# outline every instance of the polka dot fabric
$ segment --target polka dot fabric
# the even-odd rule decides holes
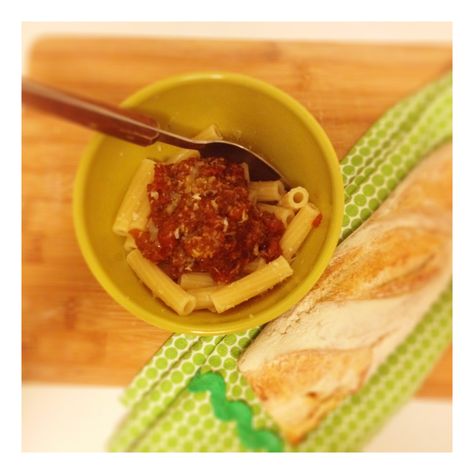
[[[277,434],[277,428],[237,368],[237,359],[260,330],[258,328],[241,333],[218,337],[173,336],[142,370],[125,391],[124,402],[133,409],[113,436],[109,448],[115,451],[176,452],[232,452],[245,451],[237,432],[235,421],[221,421],[214,415],[208,392],[193,393],[187,390],[187,385],[196,372],[218,371],[226,382],[226,395],[228,400],[244,400],[253,411],[253,428],[274,430]],[[408,172],[432,149],[451,137],[451,74],[394,106],[359,141],[341,163],[345,187],[345,213],[341,239],[345,238],[373,213]],[[451,290],[448,288],[403,344],[398,347],[358,393],[344,401],[297,448],[285,444],[285,451],[353,451],[359,449],[401,404],[413,394],[451,339]]]
[[[215,417],[209,398],[209,393],[192,393],[186,390],[176,402],[145,436],[135,447],[134,450],[159,452],[168,451],[190,451],[237,452],[245,450],[236,434],[236,421],[224,422]],[[227,335],[219,343],[202,367],[200,371],[219,371],[224,378],[228,390],[227,399],[244,400],[248,403],[252,400],[250,405],[254,412],[254,427],[257,413],[262,413],[261,406],[251,390],[237,370],[236,363],[239,355],[251,341],[259,330],[253,329],[243,333]],[[265,422],[263,427],[268,428],[269,418],[265,417]],[[170,437],[168,428],[176,435]]]
[[[157,378],[156,374],[156,368],[149,363],[146,369],[141,371],[142,377],[153,371],[155,383],[134,405],[131,414],[124,422],[111,441],[109,447],[113,451],[124,451],[130,449],[136,442],[137,435],[146,432],[151,426],[157,417],[161,415],[184,389],[200,367],[222,338],[222,336],[209,336],[201,338],[174,364],[173,370],[169,371]],[[173,348],[173,354],[177,353],[175,346],[164,349],[164,355]]]
[[[192,346],[200,339],[196,336],[182,334],[170,337],[162,347],[136,376],[125,390],[121,400],[127,407],[133,407],[151,388],[155,386],[160,379],[170,370],[183,355],[187,353]]]
[[[401,102],[383,116],[355,146],[341,163],[345,188],[345,208],[341,240],[345,238],[365,221],[380,205],[394,188],[406,175],[429,151],[448,139],[452,133],[452,83],[450,75],[440,81],[429,86],[414,96]]]

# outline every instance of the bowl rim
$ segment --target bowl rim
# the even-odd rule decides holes
[[[121,103],[122,107],[128,108],[137,106],[153,95],[186,83],[202,80],[219,80],[252,88],[280,102],[301,120],[309,133],[314,137],[321,148],[329,173],[331,184],[332,217],[325,241],[318,256],[317,262],[305,278],[291,293],[257,316],[227,322],[223,314],[221,322],[204,327],[194,322],[192,316],[183,317],[182,323],[170,320],[163,316],[149,312],[122,293],[99,263],[86,230],[84,202],[86,179],[97,149],[107,137],[99,133],[95,134],[85,149],[80,159],[74,183],[73,194],[73,220],[76,238],[83,256],[91,272],[106,292],[118,303],[136,317],[154,326],[174,332],[201,335],[220,335],[255,328],[277,318],[301,300],[312,288],[328,265],[338,242],[342,225],[344,205],[344,190],[339,161],[333,146],[326,133],[313,115],[297,100],[282,90],[264,81],[244,74],[215,71],[205,71],[174,75],[157,81],[137,91]]]

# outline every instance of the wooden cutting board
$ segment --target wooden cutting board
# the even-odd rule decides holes
[[[193,71],[222,70],[249,74],[275,85],[292,95],[311,111],[327,132],[340,159],[384,111],[404,96],[411,93],[451,68],[451,45],[401,45],[258,41],[222,41],[68,37],[48,37],[37,42],[32,49],[27,72],[34,79],[116,104],[138,89],[169,75]],[[86,267],[74,237],[71,209],[73,179],[82,151],[93,133],[24,107],[23,126],[23,380],[74,383],[125,385],[170,335],[167,331],[149,326],[127,313],[104,292]],[[451,396],[451,353],[449,349],[419,393],[428,396]]]

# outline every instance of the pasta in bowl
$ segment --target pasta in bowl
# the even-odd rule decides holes
[[[224,157],[200,158],[198,152],[161,145],[142,148],[107,137],[96,137],[81,163],[76,182],[74,204],[76,231],[82,251],[93,273],[108,292],[130,312],[152,324],[176,331],[203,334],[215,334],[236,331],[256,326],[276,317],[301,299],[317,280],[327,264],[337,242],[342,221],[342,183],[335,154],[322,129],[303,107],[280,91],[262,82],[243,76],[228,74],[196,74],[163,81],[137,94],[125,103],[156,117],[163,124],[176,132],[211,140],[223,134],[225,138],[253,146],[278,168],[291,187],[285,188],[281,181],[253,182],[245,165],[227,163]],[[289,129],[290,135],[282,142],[279,128]],[[255,103],[262,105],[259,113],[255,113]]]
[[[269,290],[293,274],[290,263],[312,229],[320,225],[322,217],[316,206],[309,202],[309,192],[301,186],[286,191],[282,181],[251,181],[247,164],[226,163],[225,158],[200,158],[198,152],[181,151],[162,164],[146,158],[139,166],[121,204],[112,229],[117,235],[125,237],[124,248],[128,253],[126,260],[137,275],[153,294],[180,315],[186,315],[195,310],[204,309],[221,313]],[[205,140],[222,139],[215,126],[211,126],[196,137]]]

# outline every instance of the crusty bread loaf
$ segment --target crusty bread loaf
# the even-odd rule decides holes
[[[381,207],[355,232],[339,245],[327,269],[314,288],[300,303],[276,320],[266,326],[240,359],[239,368],[280,428],[283,435],[292,443],[297,443],[331,410],[347,396],[357,391],[385,359],[416,325],[449,282],[451,273],[451,187],[452,145],[444,145],[422,161],[398,187]]]

